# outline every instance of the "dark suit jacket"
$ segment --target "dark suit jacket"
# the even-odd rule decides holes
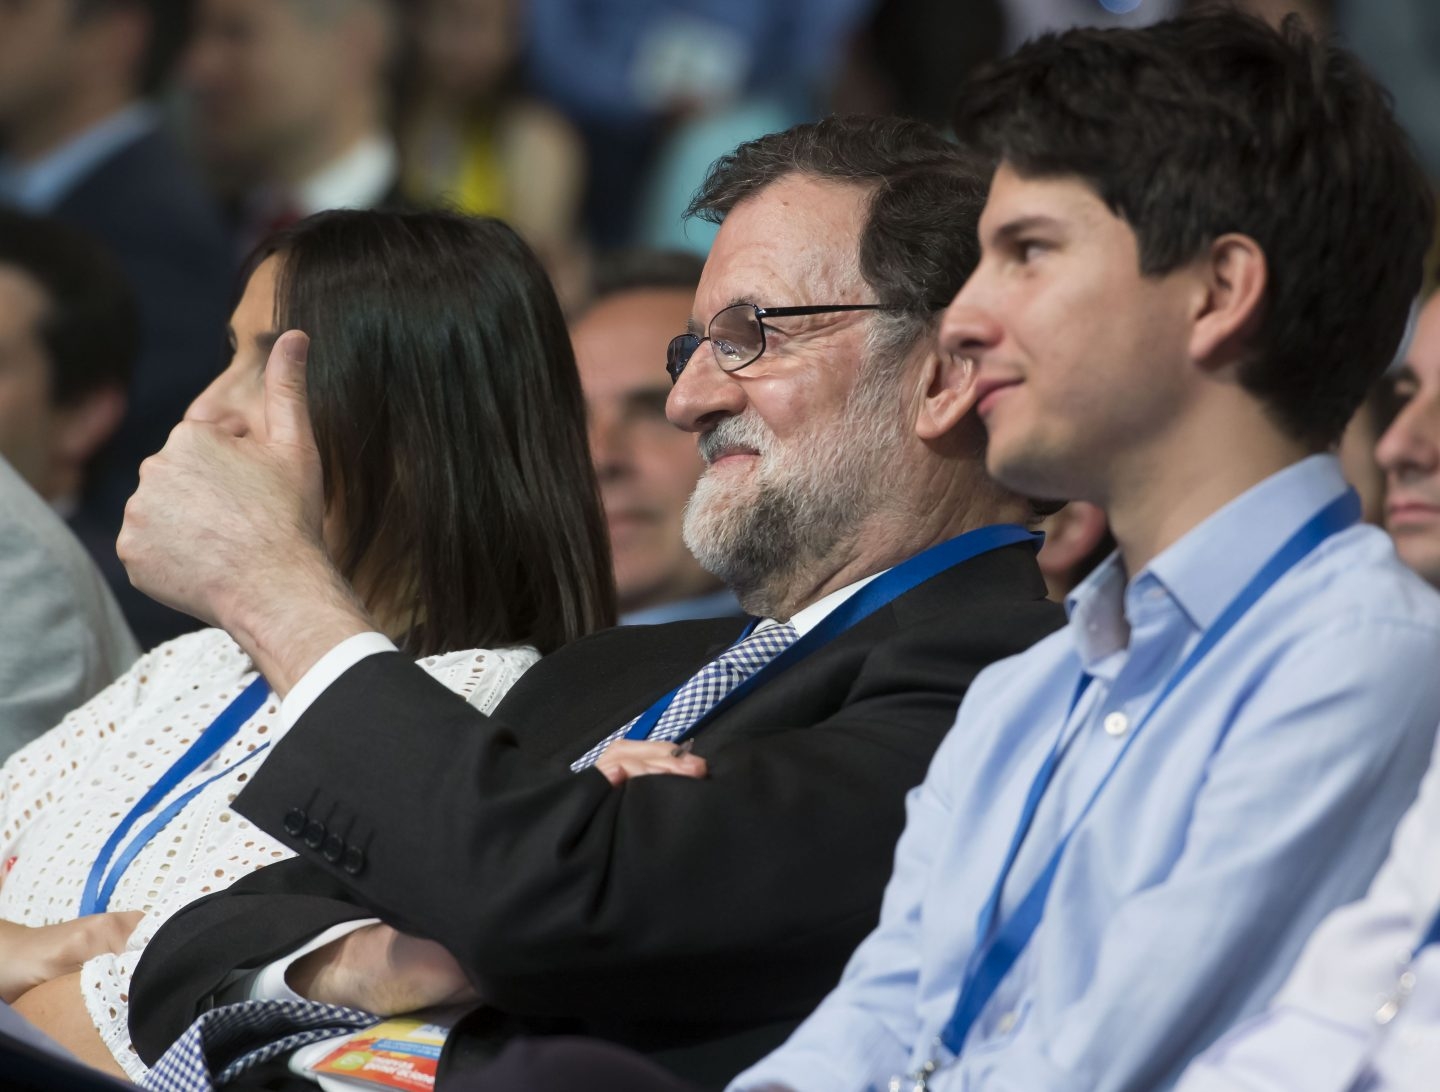
[[[136,293],[141,315],[142,345],[130,388],[127,416],[118,431],[92,462],[79,510],[70,523],[108,579],[143,648],[199,626],[194,620],[163,607],[133,589],[115,555],[114,541],[122,523],[124,506],[137,484],[139,462],[161,448],[189,404],[218,372],[225,359],[225,326],[235,287],[235,263],[216,209],[168,137],[154,130],[113,153],[68,192],[52,214],[94,236],[114,253]]]
[[[579,1031],[637,1047],[693,1079],[717,1084],[779,1043],[834,985],[850,952],[874,925],[903,821],[905,792],[920,781],[970,682],[985,665],[1023,650],[1062,623],[1062,611],[1048,602],[1031,546],[1019,544],[976,558],[910,591],[717,716],[695,738],[695,751],[709,761],[708,779],[648,776],[614,790],[599,772],[569,773],[568,763],[713,658],[742,628],[735,619],[615,628],[575,643],[534,666],[487,719],[398,655],[371,657],[352,668],[297,722],[234,805],[301,855],[181,911],[152,941],[132,982],[132,1033],[142,1057],[151,1062],[182,1031],[233,969],[260,967],[336,921],[376,914],[404,930],[436,939],[457,956],[484,1000],[528,1029]]]

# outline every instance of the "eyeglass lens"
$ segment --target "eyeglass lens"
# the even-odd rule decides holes
[[[718,361],[723,370],[733,370],[744,366],[757,358],[764,349],[764,338],[759,319],[754,308],[748,304],[737,304],[716,313],[710,324],[708,334]]]

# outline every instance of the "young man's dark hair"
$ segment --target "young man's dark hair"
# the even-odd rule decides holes
[[[1310,36],[1294,16],[1277,32],[1256,18],[1229,11],[1175,19],[1136,35],[1084,29],[1039,38],[971,83],[956,109],[955,128],[961,139],[991,154],[1025,177],[1077,176],[1086,181],[1137,236],[1142,272],[1161,275],[1180,267],[1226,232],[1251,236],[1264,250],[1268,276],[1265,304],[1239,378],[1288,433],[1318,451],[1334,444],[1374,380],[1392,360],[1420,281],[1434,215],[1432,194],[1383,92],[1351,54]]]
[[[127,389],[139,343],[137,307],[126,277],[105,249],[82,233],[57,221],[0,208],[0,266],[19,270],[39,286],[47,299],[47,308],[36,332],[50,364],[52,401],[59,406],[72,406],[106,385]]]

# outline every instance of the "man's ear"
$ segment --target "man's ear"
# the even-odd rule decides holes
[[[54,415],[53,450],[55,463],[83,473],[84,467],[115,431],[123,419],[127,406],[126,394],[119,386],[105,385],[88,394],[75,404],[58,409]]]
[[[1269,286],[1268,267],[1263,249],[1252,237],[1231,232],[1217,238],[1204,256],[1198,259],[1200,286],[1189,346],[1191,358],[1208,370],[1234,362],[1244,356],[1246,344],[1254,335],[1262,319],[1266,292]]]
[[[976,400],[976,367],[972,359],[930,350],[922,361],[917,385],[918,407],[915,416],[915,432],[920,439],[933,442],[951,433],[974,407]]]

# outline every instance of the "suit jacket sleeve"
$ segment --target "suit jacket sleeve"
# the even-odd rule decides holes
[[[399,655],[373,657],[357,665],[316,701],[237,801],[235,808],[282,839],[366,909],[334,907],[335,920],[374,913],[408,932],[435,938],[456,955],[485,1000],[514,1014],[705,1023],[789,1019],[805,1014],[833,984],[847,956],[873,925],[903,819],[904,793],[920,781],[969,681],[987,663],[1027,646],[1059,622],[1050,605],[1016,599],[1013,580],[1001,607],[978,589],[960,605],[895,602],[734,707],[696,738],[711,771],[704,781],[652,775],[613,789],[598,772],[569,773],[566,763],[642,707],[603,711],[579,738],[552,728],[566,707],[583,720],[588,687],[572,684],[566,660],[592,665],[597,679],[623,669],[600,648],[557,655],[532,671],[492,719],[470,710]],[[240,939],[217,930],[189,951],[195,962],[164,969],[169,989],[198,1001],[226,969],[262,963]],[[549,761],[520,746],[518,732],[500,717],[525,705],[525,732],[557,740]],[[200,905],[176,918],[156,941],[212,930]],[[326,859],[324,840],[336,831],[364,860]],[[613,642],[632,657],[641,639],[616,631],[585,644]],[[325,831],[304,831],[293,820],[301,813]],[[283,920],[282,900],[271,900],[268,917]],[[138,972],[134,1010],[145,1019]]]

